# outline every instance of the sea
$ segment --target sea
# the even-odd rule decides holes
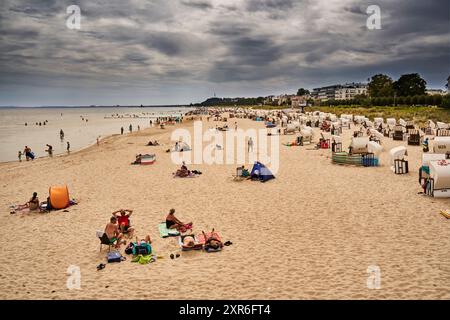
[[[31,148],[37,158],[48,156],[46,144],[53,146],[53,155],[66,153],[67,142],[70,142],[70,152],[79,150],[95,143],[99,139],[115,134],[120,134],[122,126],[124,130],[124,134],[128,133],[130,124],[134,133],[139,126],[141,130],[150,127],[150,120],[154,123],[157,117],[179,117],[194,109],[190,107],[176,107],[52,107],[32,107],[14,108],[4,107],[0,108],[0,162],[18,161],[18,151],[23,151],[26,145]],[[61,129],[64,133],[64,138],[60,134]],[[23,155],[22,160],[26,160]]]

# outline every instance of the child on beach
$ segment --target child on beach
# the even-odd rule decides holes
[[[18,156],[19,162],[22,162],[22,158],[21,160],[22,156],[22,151],[19,150],[18,152]]]

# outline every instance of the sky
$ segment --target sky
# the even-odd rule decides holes
[[[87,105],[154,105],[198,103],[214,95],[221,97],[253,97],[296,92],[299,87],[309,88],[348,82],[364,82],[375,73],[386,73],[396,80],[401,74],[418,72],[427,82],[429,88],[443,88],[450,73],[450,0],[440,0],[218,0],[0,0],[0,106]],[[381,13],[381,29],[372,30],[367,27],[368,5],[378,5]],[[72,16],[65,11],[69,5],[78,5],[81,10],[80,29],[69,29],[65,23]]]

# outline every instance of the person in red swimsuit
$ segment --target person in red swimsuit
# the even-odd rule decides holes
[[[130,238],[134,236],[133,235],[135,229],[134,228],[130,226],[130,219],[129,219],[133,211],[134,210],[126,209],[121,209],[112,213],[113,216],[117,218],[118,222],[118,226],[120,230],[123,234],[127,234]],[[117,214],[121,213],[120,214],[120,215]]]

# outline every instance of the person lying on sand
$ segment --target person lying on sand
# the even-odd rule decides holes
[[[115,248],[119,248],[122,240],[123,235],[120,232],[117,223],[117,218],[113,216],[113,217],[110,218],[110,223],[107,224],[104,231],[111,243],[117,242],[116,243]]]
[[[194,236],[190,235],[188,235],[183,238],[183,246],[188,247],[194,247],[195,245],[195,241]]]
[[[120,230],[122,234],[127,234],[130,238],[132,237],[135,230],[134,228],[130,226],[130,222],[129,218],[133,212],[133,210],[127,209],[121,209],[112,213],[113,216],[117,218],[119,230]],[[120,215],[119,216],[116,214],[120,213]]]
[[[175,211],[176,210],[172,208],[166,218],[166,227],[169,229],[176,229],[181,232],[186,232],[188,228],[189,229],[192,229],[192,222],[186,223],[186,224],[177,219],[174,215]]]
[[[142,156],[142,154],[138,154],[140,155],[136,155],[136,158],[134,162],[130,164],[136,165],[134,164],[141,164]]]
[[[209,238],[203,230],[202,232],[205,239],[205,246],[214,249],[218,249],[222,247],[223,247],[223,243],[220,240],[217,234],[217,233],[214,232],[214,227],[211,232]]]
[[[147,145],[148,146],[159,146],[159,142],[158,144],[157,140],[153,141],[155,142],[149,141]]]

